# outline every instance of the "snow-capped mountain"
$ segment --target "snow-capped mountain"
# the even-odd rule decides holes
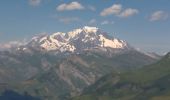
[[[99,28],[86,26],[85,27],[77,29],[75,29],[72,31],[66,33],[60,32],[54,33],[51,35],[46,35],[36,36],[32,38],[31,42],[28,43],[26,47],[23,48],[25,49],[28,47],[32,47],[37,48],[37,47],[42,50],[49,51],[67,52],[79,52],[81,51],[90,49],[95,48],[107,48],[120,49],[124,49],[128,47],[128,45],[125,41],[114,38],[110,36],[105,32],[101,31]]]
[[[85,26],[85,27],[68,32],[67,33],[59,32],[49,35],[38,35],[33,37],[30,41],[23,44],[20,42],[14,42],[10,49],[6,51],[0,51],[0,83],[7,83],[9,90],[15,90],[20,92],[26,92],[31,95],[35,95],[38,97],[45,97],[45,99],[56,100],[65,100],[71,96],[81,93],[87,86],[91,85],[105,75],[107,75],[112,72],[120,73],[126,70],[136,69],[144,65],[150,64],[158,60],[147,55],[132,48],[124,41],[115,38],[95,27],[91,27]],[[5,88],[1,90],[6,90],[6,85]],[[18,83],[16,84],[10,84],[12,83]]]

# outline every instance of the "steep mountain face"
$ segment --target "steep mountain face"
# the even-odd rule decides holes
[[[168,53],[168,54],[155,64],[148,65],[145,67],[133,71],[129,71],[122,73],[112,72],[112,74],[109,74],[105,76],[96,82],[96,83],[85,89],[83,94],[78,97],[73,98],[73,100],[114,100],[112,99],[119,100],[169,100],[170,98],[170,85],[169,87],[170,81],[170,53]]]
[[[16,91],[20,93],[28,92],[31,96],[37,96],[43,99],[54,100],[64,100],[81,93],[83,89],[92,84],[96,82],[98,79],[114,70],[117,74],[128,70],[133,70],[142,66],[150,64],[156,61],[157,59],[135,50],[131,47],[125,42],[121,40],[111,37],[106,33],[95,27],[87,27],[87,26],[80,29],[76,29],[70,32],[66,33],[58,32],[51,35],[44,35],[33,37],[32,40],[24,45],[12,48],[8,51],[4,51],[0,52],[0,83],[6,84],[4,88],[0,86],[0,92],[1,92],[7,89]]]

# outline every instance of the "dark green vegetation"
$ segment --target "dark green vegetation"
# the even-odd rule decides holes
[[[31,96],[26,93],[25,93],[22,95],[17,93],[13,91],[6,91],[3,93],[2,94],[0,97],[0,100],[39,100],[41,99],[37,98]]]
[[[32,96],[38,97],[44,100],[65,100],[80,93],[85,88],[91,85],[97,80],[102,77],[108,74],[114,70],[116,74],[117,73],[121,73],[128,70],[134,70],[144,65],[150,64],[156,61],[156,60],[137,51],[133,50],[119,52],[115,51],[116,53],[110,50],[110,51],[103,53],[103,51],[97,51],[95,52],[87,51],[80,54],[62,55],[56,55],[49,53],[43,52],[31,51],[23,52],[25,51],[7,52],[0,52],[0,82],[2,83],[0,86],[0,91],[1,93],[7,89],[12,90],[20,94],[22,94],[26,92]]]
[[[170,53],[169,53],[159,61],[156,63],[131,71],[124,72],[122,73],[112,72],[112,74],[109,74],[103,77],[96,82],[96,83],[85,89],[81,95],[77,97],[75,97],[71,100],[170,100]]]

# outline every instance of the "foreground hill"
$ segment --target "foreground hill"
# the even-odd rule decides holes
[[[78,97],[76,97],[72,100],[170,100],[170,53],[168,53],[168,54],[155,64],[149,65],[137,70],[125,72],[123,73],[112,72],[114,73],[107,75],[99,80],[94,84],[88,88],[84,90],[84,93]]]

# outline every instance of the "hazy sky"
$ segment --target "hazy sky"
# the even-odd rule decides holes
[[[0,44],[11,41],[21,40],[28,39],[37,34],[42,33],[46,33],[51,34],[59,31],[66,32],[76,28],[84,27],[85,25],[98,27],[105,31],[114,35],[114,36],[127,41],[130,44],[136,48],[140,48],[141,50],[153,52],[162,53],[170,51],[170,0],[0,0]]]

